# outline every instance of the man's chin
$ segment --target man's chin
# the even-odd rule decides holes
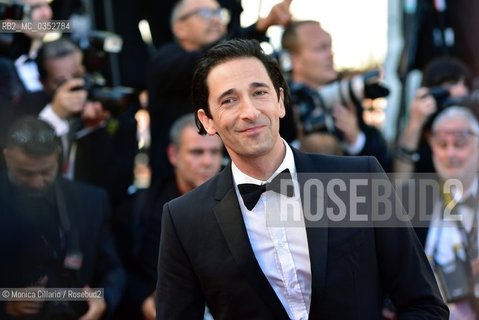
[[[52,186],[48,186],[40,189],[17,186],[16,189],[19,195],[29,198],[40,198],[45,197],[53,191],[53,190]]]

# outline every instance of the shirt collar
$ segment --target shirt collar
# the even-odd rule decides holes
[[[476,177],[469,188],[470,189],[465,190],[459,202],[463,201],[469,197],[470,196],[476,197],[478,189],[478,182]]]
[[[286,151],[285,156],[283,160],[279,166],[272,175],[268,179],[264,181],[251,177],[244,173],[236,166],[234,162],[232,162],[232,173],[235,185],[246,183],[250,183],[260,185],[270,182],[277,175],[286,169],[290,169],[289,170],[294,180],[296,177],[296,168],[295,164],[294,157],[291,147],[288,145],[284,139],[282,139],[285,146]]]

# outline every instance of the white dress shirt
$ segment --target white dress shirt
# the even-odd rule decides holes
[[[40,91],[44,88],[39,79],[39,74],[37,64],[26,55],[21,55],[14,63],[19,77],[27,90],[31,92],[36,91]]]
[[[261,181],[248,176],[240,171],[236,165],[232,162],[232,170],[236,191],[249,239],[256,258],[262,270],[291,319],[304,320],[308,318],[311,299],[311,269],[308,244],[301,203],[299,188],[297,181],[294,185],[294,197],[290,198],[270,190],[263,193],[255,207],[251,211],[246,208],[237,186],[242,183],[264,184],[271,181],[274,177],[285,169],[289,169],[294,181],[298,179],[292,151],[285,141],[286,153],[284,160],[274,174],[266,181]],[[294,224],[282,222],[278,215],[283,212],[286,207],[293,209],[296,219]]]

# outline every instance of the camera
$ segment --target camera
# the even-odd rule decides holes
[[[373,70],[348,78],[340,79],[325,86],[318,90],[314,90],[302,84],[293,84],[291,90],[292,100],[300,102],[298,110],[299,118],[303,126],[303,130],[306,134],[314,132],[329,132],[337,135],[332,114],[333,107],[337,105],[348,105],[352,104],[356,106],[361,105],[361,101],[366,98],[373,99],[385,97],[389,94],[389,89],[381,82],[379,70]]]
[[[433,263],[433,267],[438,280],[438,284],[446,301],[451,303],[459,301],[473,296],[473,284],[471,279],[473,279],[469,260],[465,255],[462,249],[456,246],[454,249],[455,254],[454,259],[446,263],[440,263],[434,260]]]
[[[93,101],[100,102],[105,110],[109,110],[113,115],[117,115],[123,112],[129,105],[137,100],[137,93],[135,89],[128,87],[119,86],[111,87],[106,86],[106,80],[99,74],[87,74],[83,77],[85,85],[84,86],[75,88],[72,90],[86,90],[88,93],[88,100]]]
[[[449,90],[441,86],[437,86],[429,88],[429,94],[433,97],[436,102],[437,108],[440,109],[448,105],[449,97],[450,99],[450,94]]]

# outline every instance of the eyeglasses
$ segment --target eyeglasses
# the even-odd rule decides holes
[[[178,20],[184,21],[192,16],[197,15],[201,18],[205,20],[209,21],[215,17],[219,18],[222,22],[227,23],[228,23],[230,19],[230,15],[228,10],[223,8],[218,8],[214,9],[210,8],[199,8],[195,10],[194,10],[179,17],[178,16]]]
[[[451,137],[453,146],[458,149],[466,147],[469,143],[472,137],[476,137],[479,135],[473,131],[469,129],[462,130],[438,130],[433,132],[431,138],[431,144],[436,147],[443,148],[447,146],[449,141],[448,137]]]

